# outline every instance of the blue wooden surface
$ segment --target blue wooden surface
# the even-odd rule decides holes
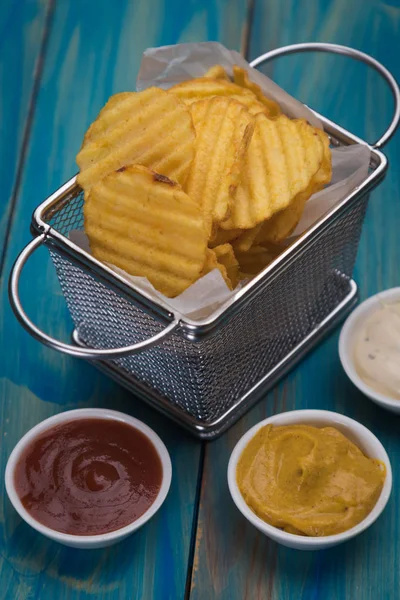
[[[147,47],[191,40],[221,39],[226,45],[239,48],[246,4],[240,0],[230,3],[230,22],[222,20],[227,4],[225,0],[211,0],[201,3],[168,3],[161,0],[149,0],[145,2],[93,0],[51,2],[48,44],[43,46],[39,32],[33,36],[43,65],[28,138],[21,179],[8,238],[0,235],[5,250],[5,263],[1,281],[0,320],[0,405],[1,475],[12,448],[20,437],[37,422],[62,410],[90,406],[105,406],[125,411],[142,419],[158,432],[170,450],[173,466],[173,480],[168,499],[154,519],[135,535],[119,545],[103,551],[87,552],[66,549],[36,534],[17,517],[6,497],[2,477],[0,487],[0,599],[112,599],[183,598],[187,576],[201,445],[136,400],[89,365],[47,349],[28,336],[17,323],[7,303],[7,279],[13,260],[28,240],[31,214],[35,206],[76,171],[75,158],[85,130],[111,93],[133,89],[142,53]],[[28,265],[22,284],[22,296],[32,318],[46,330],[63,339],[69,339],[72,325],[47,252],[43,250]],[[23,131],[28,114],[27,104],[17,119],[11,106],[19,107],[18,90],[14,78],[24,75],[24,89],[31,85],[28,72],[8,68],[8,81],[1,92],[8,112],[0,117],[16,121],[8,125],[2,140],[2,158],[16,131]],[[23,31],[33,29],[32,1],[13,2],[21,7],[20,23],[13,22],[14,43],[8,42],[8,53],[1,56],[5,69],[9,53],[16,66],[22,60],[38,60],[34,56],[24,57],[25,45],[18,43]],[[22,151],[16,152],[10,166],[19,160]],[[41,16],[47,4],[39,3]],[[1,3],[0,15],[9,7]],[[4,209],[11,205],[5,199]],[[6,186],[1,180],[2,193]]]
[[[19,173],[23,162],[24,148],[30,124],[29,111],[34,104],[35,94],[35,75],[40,71],[39,54],[46,37],[49,4],[47,1],[33,0],[18,2],[14,0],[2,0],[0,11],[0,155],[0,188],[1,192],[0,207],[0,241],[5,238],[9,230],[9,223],[18,186]],[[4,244],[0,242],[0,269],[2,263]]]
[[[191,599],[216,598],[223,600],[298,600],[397,600],[400,596],[399,547],[400,521],[398,498],[400,471],[399,418],[379,408],[362,395],[350,384],[341,368],[337,350],[338,332],[320,346],[272,392],[221,439],[206,447]],[[317,408],[335,410],[353,417],[371,429],[387,448],[394,471],[394,488],[392,497],[380,520],[365,533],[342,546],[321,552],[300,552],[286,549],[270,541],[245,521],[230,500],[225,474],[230,452],[243,432],[262,419],[277,412],[303,408]],[[276,46],[308,41],[322,41],[351,45],[376,57],[400,80],[400,4],[366,0],[361,4],[356,0],[332,0],[312,3],[286,0],[279,3],[256,0],[253,33],[250,48],[251,59]],[[375,140],[385,129],[391,118],[393,105],[389,91],[376,74],[346,58],[307,54],[279,59],[266,71],[285,89],[336,122],[370,141]],[[400,220],[400,137],[399,132],[385,150],[391,165],[386,181],[372,194],[361,241],[355,273],[362,299],[384,288],[400,285],[400,239],[398,235]]]
[[[0,599],[177,599],[189,596],[196,600],[228,599],[381,600],[400,598],[399,547],[400,522],[396,494],[400,472],[399,419],[385,413],[355,391],[344,376],[337,357],[337,333],[329,338],[264,400],[221,439],[205,446],[204,471],[201,445],[84,363],[48,350],[29,337],[16,322],[8,306],[6,286],[8,274],[16,254],[28,240],[31,209],[75,172],[74,158],[85,129],[111,93],[133,88],[141,53],[147,46],[214,39],[238,50],[246,24],[246,0],[169,0],[81,0],[77,3],[64,0],[4,0],[0,5],[1,158],[0,173],[0,253],[4,252],[5,262],[0,281],[0,404],[1,474],[13,445],[33,424],[59,411],[80,406],[108,406],[136,415],[156,429],[170,450],[174,472],[172,488],[164,507],[140,532],[115,548],[89,552],[70,550],[47,541],[22,523],[10,506],[0,482]],[[371,428],[387,447],[394,469],[394,494],[382,518],[367,533],[339,548],[316,554],[286,550],[265,539],[240,516],[230,500],[226,484],[226,467],[231,449],[243,431],[271,412],[303,407],[330,408],[353,416]],[[400,80],[400,7],[397,0],[332,0],[309,2],[305,0],[255,0],[249,49],[250,59],[275,46],[302,41],[328,41],[353,45],[381,60]],[[367,139],[375,139],[390,120],[392,101],[380,79],[361,65],[338,58],[312,55],[279,60],[267,71],[290,92],[334,120]],[[372,197],[362,237],[355,275],[363,297],[399,283],[400,243],[398,232],[400,221],[399,134],[386,149],[392,165],[386,180]],[[32,317],[45,329],[67,340],[72,327],[48,254],[43,250],[30,263],[23,280],[22,295]],[[195,557],[191,573],[191,534],[195,534]],[[199,520],[196,512],[199,475],[201,483]]]

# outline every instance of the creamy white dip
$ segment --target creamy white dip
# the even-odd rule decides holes
[[[355,347],[355,365],[358,373],[365,383],[378,392],[396,399],[400,399],[400,302],[395,304],[383,305],[379,308],[366,319],[357,336]]]

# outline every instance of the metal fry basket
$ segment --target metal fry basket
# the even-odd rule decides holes
[[[73,243],[68,237],[71,230],[83,229],[83,195],[74,177],[38,207],[33,215],[32,228],[36,236],[18,257],[10,277],[10,302],[20,322],[38,340],[65,353],[95,361],[97,366],[134,393],[200,437],[210,439],[220,434],[232,424],[269,389],[345,316],[357,300],[357,286],[351,279],[364,216],[371,190],[378,185],[385,175],[387,160],[379,150],[395,131],[400,117],[400,92],[395,80],[382,65],[369,56],[350,48],[328,44],[300,44],[279,49],[259,57],[251,65],[255,67],[276,56],[312,50],[345,54],[370,65],[383,75],[390,85],[396,104],[394,117],[388,130],[376,144],[370,145],[371,155],[369,174],[359,187],[341,201],[304,233],[270,265],[207,319],[194,320],[170,311]],[[75,326],[72,344],[60,342],[41,331],[24,312],[19,296],[19,278],[26,260],[41,243],[48,247]],[[333,145],[347,145],[365,142],[319,115]]]

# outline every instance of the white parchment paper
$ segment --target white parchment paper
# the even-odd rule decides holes
[[[217,42],[182,44],[148,49],[144,52],[137,80],[137,92],[153,85],[165,89],[186,80],[204,75],[208,68],[216,64],[222,65],[231,76],[234,64],[246,69],[251,80],[259,85],[266,96],[278,102],[283,112],[292,118],[306,118],[313,126],[321,127],[321,122],[311,110],[288,94],[271,80],[248,64],[238,52],[229,50]],[[357,144],[347,147],[332,149],[333,178],[330,184],[323,190],[312,196],[307,203],[302,218],[290,239],[299,235],[364,181],[367,175],[370,159],[370,149],[366,146]],[[194,319],[206,318],[235,294],[239,288],[231,292],[217,269],[197,281],[180,295],[173,299],[168,298],[158,292],[145,278],[132,276],[112,265],[108,265],[135,287],[146,291],[161,305]],[[70,239],[87,251],[90,251],[85,233],[73,230],[70,234]]]

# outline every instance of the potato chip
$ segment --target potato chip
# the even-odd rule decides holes
[[[256,114],[259,112],[266,112],[266,108],[251,91],[236,85],[232,82],[219,79],[213,79],[204,78],[197,80],[191,80],[177,85],[168,90],[175,94],[183,101],[189,105],[207,98],[218,96],[221,97],[227,97],[239,101],[246,106],[251,114]]]
[[[306,202],[312,193],[307,190],[297,195],[290,205],[285,209],[276,214],[270,219],[264,222],[256,238],[256,244],[265,245],[265,243],[278,243],[291,235],[301,218]],[[309,187],[312,188],[312,183]]]
[[[245,100],[240,99],[241,102],[246,106],[249,111],[251,115],[255,116],[257,114],[262,113],[266,115],[267,117],[269,116],[268,111],[264,105],[256,99],[252,99],[245,97]]]
[[[145,277],[152,283],[155,288],[168,297],[174,297],[182,292],[199,277],[206,259],[208,237],[202,212],[198,205],[184,192],[179,184],[145,167],[136,165],[123,168],[108,175],[92,187],[85,201],[84,207],[85,229],[88,236],[93,255],[100,260],[114,265],[133,275]]]
[[[86,192],[96,183],[106,175],[128,164],[141,164],[182,184],[186,181],[194,154],[195,132],[190,112],[187,106],[176,97],[159,88],[152,87],[138,93],[134,92],[121,93],[111,97],[85,135],[82,147],[76,158],[80,169],[77,181]]]
[[[225,282],[231,291],[233,289],[231,281],[226,268],[223,264],[219,262],[215,253],[214,250],[208,249],[207,251],[205,264],[204,264],[201,276],[203,276],[215,269],[219,270]]]
[[[244,230],[239,237],[232,242],[233,247],[235,252],[246,252],[251,248],[255,241],[262,227],[262,222],[251,229]]]
[[[259,114],[255,117],[255,127],[253,136],[247,152],[241,180],[229,218],[220,224],[222,229],[250,229],[288,207],[297,195],[307,189],[312,179],[320,168],[324,154],[324,147],[315,129],[304,120],[291,120],[283,114],[274,119],[268,119],[264,114]]]
[[[196,129],[199,123],[203,120],[206,114],[208,104],[203,100],[199,100],[201,101],[194,102],[190,105],[190,109],[192,116],[193,122]],[[249,111],[250,115],[254,115],[259,113],[260,109],[254,106],[246,106],[247,110]],[[238,101],[240,101],[230,95],[228,98]],[[261,105],[261,112],[263,111],[263,107]],[[256,100],[254,102],[257,104],[259,104]],[[241,104],[245,106],[242,101]]]
[[[233,289],[235,288],[238,282],[239,268],[239,264],[235,256],[232,246],[228,243],[221,245],[214,248],[214,252],[216,257],[219,264],[223,265],[226,269],[229,278],[232,284]]]
[[[222,66],[217,64],[209,68],[203,77],[207,78],[218,79],[229,81],[231,81],[230,78],[225,70]]]
[[[204,111],[204,117],[200,120],[195,119],[196,135],[195,154],[189,176],[184,188],[188,195],[202,207],[208,226],[208,232],[212,232],[212,223],[219,223],[227,217],[239,182],[245,154],[253,132],[254,124],[254,119],[240,103],[232,99],[220,97],[203,100],[204,106],[199,106],[198,110]]]
[[[319,129],[315,129],[315,132],[319,137],[323,145],[323,159],[319,170],[314,178],[315,189],[312,191],[315,193],[320,190],[331,181],[332,175],[332,157],[330,149],[330,141],[328,135],[323,131]]]
[[[267,107],[263,103],[258,100],[256,95],[250,90],[225,80],[202,77],[186,81],[171,87],[168,91],[178,96],[184,102],[189,105],[214,96],[228,97],[243,103],[253,116],[261,112],[267,115],[269,114]]]
[[[241,253],[236,251],[235,255],[238,261],[242,275],[253,276],[257,274],[273,261],[277,254],[268,249],[260,246],[253,246],[249,251]]]
[[[189,106],[194,126],[196,131],[201,122],[204,118],[206,114],[209,107],[208,99],[205,100],[196,101]]]
[[[175,85],[167,91],[176,96],[184,102],[189,104],[215,96],[232,97],[235,99],[247,97],[251,99],[257,99],[251,90],[245,89],[229,81],[204,77],[189,80]]]
[[[230,242],[236,239],[242,234],[242,230],[238,229],[230,230],[223,230],[217,227],[210,237],[208,246],[211,248]]]
[[[270,99],[265,96],[260,86],[250,80],[248,73],[246,70],[234,64],[233,71],[233,75],[234,83],[244,88],[252,91],[260,102],[266,107],[267,111],[267,116],[274,117],[280,114],[281,110],[279,104],[273,100]]]
[[[269,243],[278,243],[288,237],[295,229],[301,218],[306,203],[311,196],[322,189],[331,180],[332,174],[332,170],[331,155],[329,147],[329,137],[322,131],[316,128],[314,133],[317,134],[323,145],[323,158],[320,168],[312,179],[308,187],[304,191],[299,193],[288,207],[275,215],[263,224],[256,239],[256,243],[260,244]]]

